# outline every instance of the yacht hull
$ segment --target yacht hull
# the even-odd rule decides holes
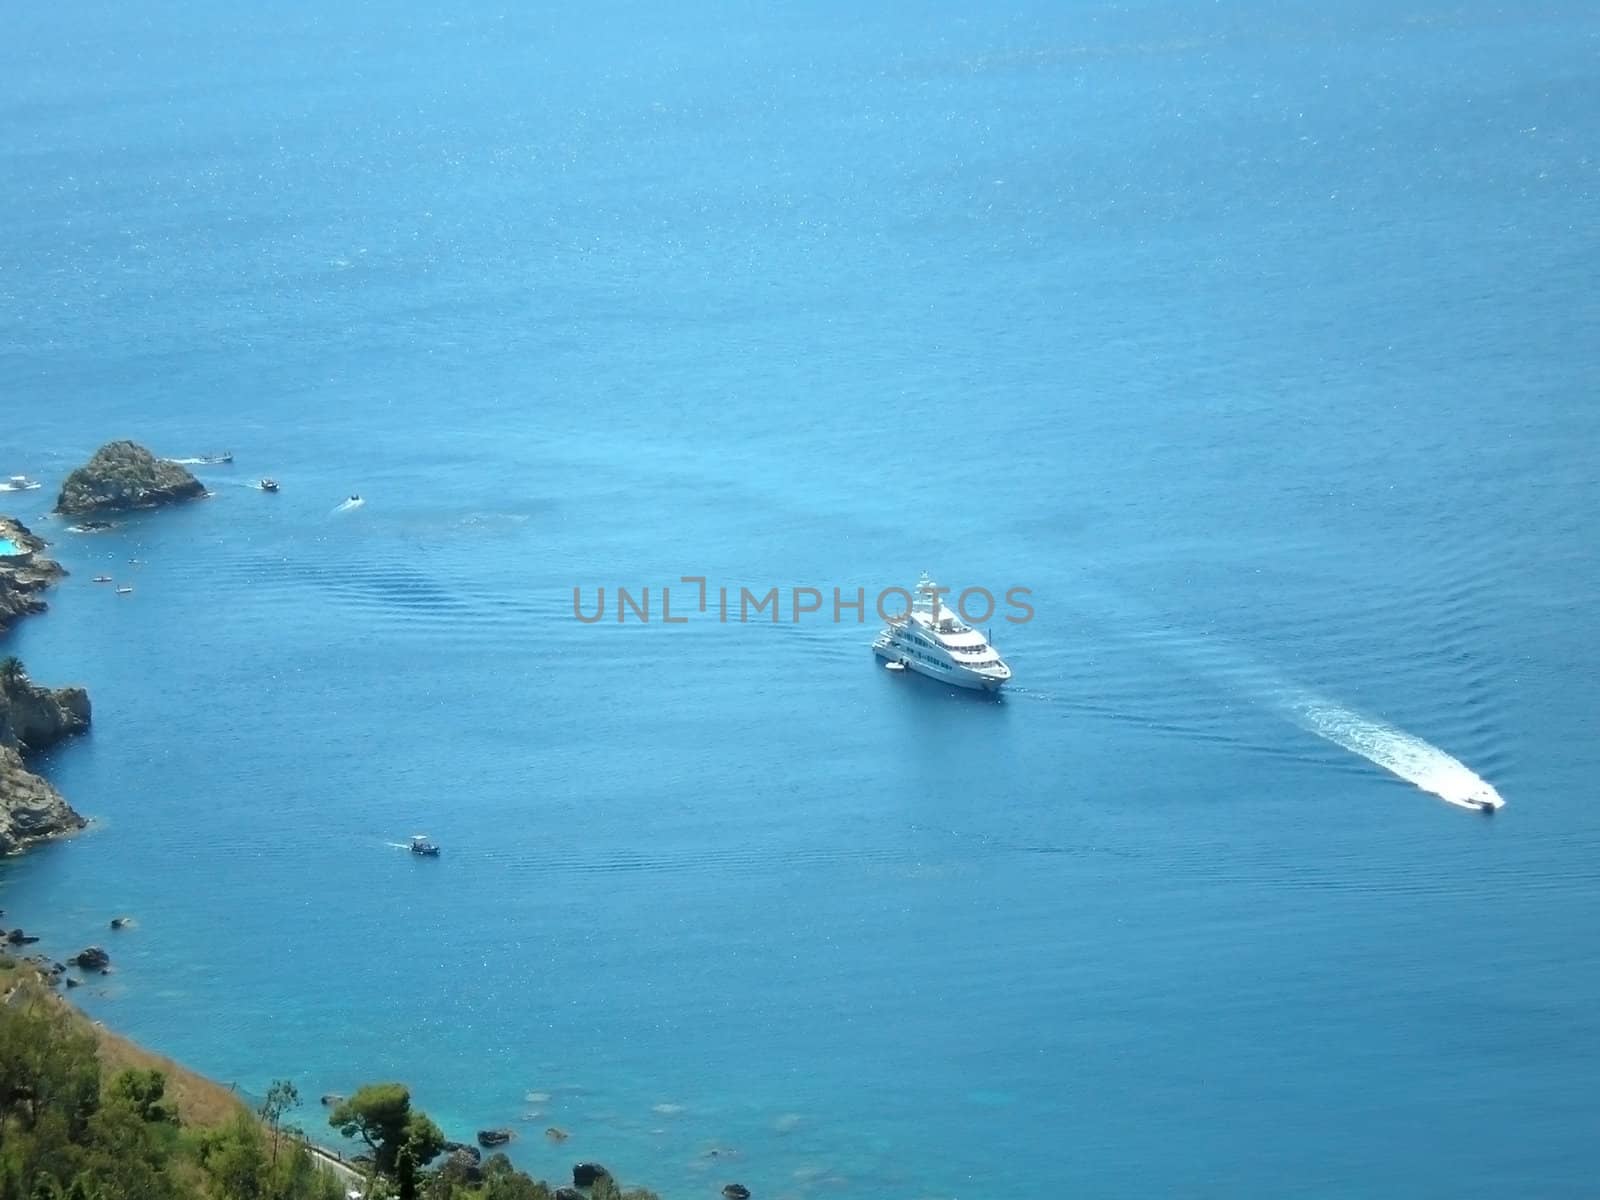
[[[891,646],[883,646],[875,644],[872,648],[875,655],[887,661],[901,662],[908,669],[936,681],[975,691],[998,692],[1008,680],[987,677],[955,668],[944,669],[916,658],[900,654]]]

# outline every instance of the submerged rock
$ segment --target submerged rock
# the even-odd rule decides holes
[[[722,1194],[725,1200],[749,1200],[751,1193],[749,1188],[739,1183],[731,1183],[723,1187]]]
[[[559,1142],[567,1140],[571,1135],[567,1132],[557,1127],[548,1127],[545,1132],[546,1137],[553,1141]]]
[[[58,512],[71,515],[150,508],[204,496],[207,490],[194,475],[180,465],[159,459],[146,449],[131,441],[123,440],[103,445],[86,464],[71,473],[62,486],[56,506]]]
[[[507,1144],[513,1139],[513,1131],[505,1128],[481,1130],[477,1132],[477,1140],[479,1144],[485,1148]]]

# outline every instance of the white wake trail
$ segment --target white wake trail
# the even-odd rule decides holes
[[[364,499],[351,498],[344,501],[335,507],[331,512],[335,514],[347,512],[363,506],[365,503]]]
[[[1411,734],[1322,697],[1303,692],[1288,692],[1279,699],[1285,714],[1309,732],[1362,757],[1402,779],[1459,807],[1477,810],[1485,803],[1497,809],[1505,803],[1496,788],[1450,754]]]

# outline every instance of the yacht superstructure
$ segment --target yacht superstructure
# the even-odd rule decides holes
[[[1011,679],[1011,671],[983,634],[962,621],[954,605],[942,603],[933,581],[925,574],[919,582],[909,611],[892,618],[871,646],[875,654],[890,663],[898,663],[931,678],[972,690],[996,691]]]

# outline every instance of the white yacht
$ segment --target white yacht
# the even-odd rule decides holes
[[[962,622],[955,607],[940,600],[931,579],[924,574],[918,584],[910,612],[893,618],[871,645],[875,654],[891,664],[897,663],[937,680],[973,690],[996,691],[1011,679],[1011,671],[982,633]]]
[[[30,480],[26,475],[16,475],[9,478],[4,490],[16,491],[33,490],[38,489],[43,485],[37,481]]]

